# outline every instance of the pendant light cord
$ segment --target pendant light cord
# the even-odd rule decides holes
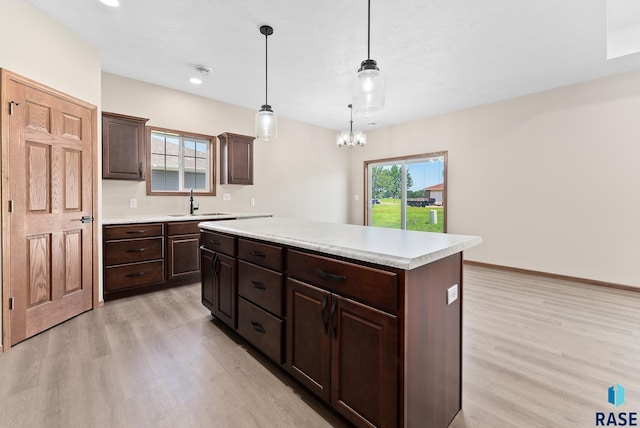
[[[368,0],[368,31],[367,40],[368,38],[367,45],[367,59],[371,59],[370,50],[370,0]]]
[[[268,53],[268,34],[265,34],[265,105],[268,105]]]

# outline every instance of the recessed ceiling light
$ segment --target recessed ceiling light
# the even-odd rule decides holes
[[[202,80],[198,78],[194,77],[193,77],[189,79],[190,83],[195,84],[193,85],[198,85],[202,84]]]
[[[119,5],[119,0],[99,0],[104,4],[113,7],[118,7]]]

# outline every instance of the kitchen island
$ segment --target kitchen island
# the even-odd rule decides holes
[[[413,426],[446,427],[461,408],[462,362],[462,252],[482,242],[480,237],[432,233],[276,218],[237,220],[199,223],[201,234],[202,302],[217,317],[355,425],[388,427]]]

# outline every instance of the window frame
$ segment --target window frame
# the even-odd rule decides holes
[[[427,153],[370,160],[363,161],[364,171],[364,193],[365,197],[363,202],[364,206],[364,215],[363,224],[369,226],[371,214],[371,202],[372,196],[369,191],[369,170],[370,166],[375,166],[379,164],[392,163],[402,163],[402,200],[405,201],[407,190],[406,187],[406,165],[421,159],[425,159],[437,157],[443,157],[443,176],[444,188],[442,198],[444,210],[443,215],[443,229],[442,233],[447,233],[447,223],[448,203],[447,199],[448,187],[448,151],[440,151]],[[406,230],[406,223],[405,202],[401,208],[401,230]]]
[[[151,135],[154,131],[162,133],[178,135],[182,138],[194,138],[208,141],[209,145],[209,191],[194,189],[192,193],[202,196],[216,196],[216,172],[215,168],[216,162],[216,158],[217,138],[214,136],[152,126],[146,126],[145,132],[146,172],[146,194],[149,196],[182,196],[189,195],[189,190],[175,191],[156,191],[152,190],[151,176],[152,177],[151,171],[152,167],[151,162]],[[180,154],[179,162],[183,162],[183,155]]]

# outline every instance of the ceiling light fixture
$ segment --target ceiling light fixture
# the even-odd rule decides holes
[[[100,0],[102,3],[111,7],[118,7],[119,5],[119,0]]]
[[[269,105],[267,96],[268,92],[268,84],[267,80],[268,74],[268,41],[268,36],[273,34],[273,27],[266,25],[260,26],[260,33],[265,35],[265,102],[256,114],[255,123],[257,139],[264,141],[270,141],[277,138],[277,117]]]
[[[384,107],[385,98],[384,83],[375,60],[371,59],[370,52],[370,0],[368,0],[368,21],[367,25],[368,29],[367,42],[367,59],[362,61],[355,80],[354,95],[353,103],[356,114],[369,115],[377,113]]]
[[[350,110],[350,131],[342,131],[337,137],[337,146],[340,147],[348,146],[348,147],[352,148],[356,145],[360,146],[364,146],[366,143],[366,135],[361,131],[353,132],[353,114],[352,104],[347,105]]]

